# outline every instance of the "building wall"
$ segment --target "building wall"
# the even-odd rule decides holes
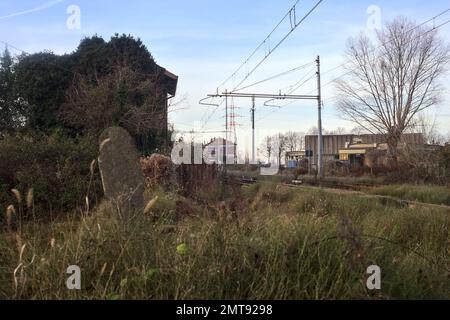
[[[339,155],[339,150],[345,149],[347,143],[353,143],[356,138],[361,139],[361,143],[366,144],[375,144],[373,143],[381,144],[386,143],[386,139],[385,135],[379,134],[368,134],[364,135],[323,135],[323,145],[324,149],[323,152],[324,162],[336,160]],[[312,150],[314,156],[312,160],[312,165],[317,165],[318,161],[318,136],[305,136],[305,150]],[[424,145],[424,139],[422,134],[418,133],[402,134],[401,143],[420,145]]]
[[[324,161],[330,161],[335,160],[337,155],[339,155],[339,150],[344,149],[347,143],[352,143],[354,135],[331,135],[329,136],[323,136],[323,153]],[[305,136],[305,150],[312,150],[313,154],[312,164],[317,166],[318,160],[318,136]]]

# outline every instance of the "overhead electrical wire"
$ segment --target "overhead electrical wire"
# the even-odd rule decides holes
[[[296,22],[295,13],[295,9],[298,1],[283,19],[279,25],[285,20],[287,16],[291,16],[291,30],[272,48],[269,51],[256,65],[256,66],[251,69],[247,74],[232,91],[234,91],[242,85],[267,59],[293,32],[307,19],[324,0],[319,0],[312,8],[311,10],[307,12],[299,22]],[[292,24],[292,11],[294,14],[294,24]]]
[[[218,87],[221,87],[236,76],[237,74],[269,40],[272,35],[280,26],[284,22],[288,16],[292,14],[292,10],[293,10],[301,0],[297,0],[294,5],[273,29],[269,34],[256,48],[251,54],[238,68],[235,72],[221,83]],[[215,112],[217,112],[218,107],[226,100],[224,98],[220,105],[204,102],[214,98],[207,97],[199,101],[200,105],[208,106],[208,107],[212,106],[216,107],[208,119],[210,119]],[[205,118],[207,112],[206,110],[201,119]],[[206,126],[207,123],[203,124]]]
[[[278,78],[297,71],[304,69],[309,66],[315,63],[316,62],[311,62],[298,67],[297,67],[281,73],[275,75],[265,79],[246,86],[241,88],[235,89],[233,92],[241,91],[255,86],[261,84]]]
[[[215,109],[214,109],[206,120],[203,124],[201,128],[202,129],[204,129],[211,119],[215,114],[218,110],[223,104],[225,101],[225,99],[223,99],[221,103],[216,105]]]
[[[316,72],[314,67],[313,69],[308,72],[296,83],[286,88],[281,90],[280,92],[285,90],[286,89],[290,89],[283,94],[287,95],[290,95],[296,91],[301,87],[316,77]],[[285,106],[274,105],[270,105],[269,103],[276,100],[277,99],[271,99],[264,102],[264,106],[266,106],[280,108],[284,107]],[[286,105],[288,105],[292,103],[292,102],[288,104]]]
[[[416,26],[407,31],[407,33],[411,32],[428,23],[435,20],[440,17],[450,12],[450,8],[449,8]],[[438,25],[435,25],[430,29],[407,42],[409,43],[419,38],[424,35],[436,30],[450,23],[450,19]],[[321,89],[333,83],[337,80],[353,72],[350,70],[338,76],[322,85],[321,84]],[[283,106],[280,106],[278,110],[275,110],[269,114],[257,120],[257,122],[261,121],[265,119],[269,116],[283,108],[287,106],[292,104],[294,102],[290,102]],[[322,76],[340,68],[350,63],[348,61],[337,66],[322,73]],[[393,40],[388,41],[384,42],[379,46],[369,51],[369,53],[373,52]],[[311,95],[316,89],[306,93]],[[265,104],[270,102],[273,100],[268,100]],[[324,99],[329,101],[333,99],[330,98],[328,99]],[[290,94],[297,90],[297,89],[289,93]]]
[[[297,0],[293,6],[273,29],[269,34],[256,48],[246,60],[227,78],[221,83],[219,87],[221,87],[225,85],[228,81],[234,78],[237,74],[253,57],[261,48],[265,45],[272,35],[280,26],[286,19],[286,18],[293,13],[291,13],[294,8],[295,11],[295,8],[300,1],[301,0]]]
[[[290,91],[290,90],[295,87],[296,87],[301,83],[312,73],[316,74],[316,68],[314,65],[314,67],[310,69],[307,73],[294,84],[288,86],[281,89],[280,91],[283,92],[291,92],[291,93],[296,90]]]
[[[414,27],[407,31],[407,33],[409,33],[421,27],[430,22],[434,21],[438,18],[450,12],[450,8],[449,8],[445,10],[427,20]],[[348,64],[350,62],[345,62],[337,66],[322,73],[322,76],[327,74],[344,66]],[[368,52],[372,52],[380,48],[384,45],[394,40],[389,40],[391,41],[384,42],[383,44],[376,48]],[[435,27],[434,25],[433,30]]]
[[[450,12],[450,8],[449,8],[416,26],[407,31],[406,34],[411,32],[432,21],[434,21],[438,18]],[[430,29],[407,42],[407,44],[419,38],[424,35],[425,35],[442,27],[450,22],[450,20],[448,20],[443,23],[439,25],[435,25]],[[320,87],[323,88],[331,84],[337,80],[351,73],[353,71],[348,71],[336,77],[333,80],[329,81]],[[322,76],[340,68],[350,63],[351,62],[347,61],[337,66],[322,73]],[[379,46],[368,51],[368,53],[372,53],[390,42],[391,42],[395,39],[391,39],[391,40],[384,42]]]
[[[249,62],[255,55],[258,51],[268,43],[269,45],[269,51],[265,53],[264,57],[257,64],[239,83],[238,85],[234,87],[232,91],[237,90],[267,59],[305,20],[309,17],[324,0],[317,1],[313,7],[297,22],[296,8],[300,1],[301,0],[297,0],[291,8],[275,27],[269,34],[244,62],[241,64],[235,72],[221,83],[220,87],[224,86],[229,80],[233,79],[242,68],[249,63]],[[271,49],[270,42],[270,38],[275,32],[289,17],[290,31]],[[209,106],[217,106],[205,124],[206,125],[216,111],[225,100],[224,98],[219,106],[204,102],[209,99],[205,98],[200,100],[199,104]]]
[[[279,109],[276,109],[264,116],[256,120],[257,123],[267,118],[281,109],[282,109],[294,103],[294,101],[289,102],[284,105],[281,106],[277,105],[270,105],[269,103],[275,100],[273,99],[272,99],[265,102],[264,105],[265,106],[273,107]],[[293,90],[285,94],[289,95],[311,80],[317,76],[315,74],[313,75],[303,82]]]
[[[420,34],[418,37],[414,38],[410,41],[407,43],[411,42],[424,35],[440,28],[450,23],[450,19],[445,22],[437,26],[436,26],[429,30],[424,33]],[[351,71],[347,71],[339,76],[321,86],[321,88],[323,88],[333,83],[337,80],[353,72]]]

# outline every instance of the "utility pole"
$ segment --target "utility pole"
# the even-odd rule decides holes
[[[228,97],[240,98],[251,98],[252,100],[251,116],[252,124],[252,160],[253,164],[256,164],[256,150],[255,127],[255,115],[256,107],[255,103],[256,99],[261,99],[284,100],[318,100],[318,96],[314,95],[296,95],[278,94],[242,93],[238,93],[225,91],[225,92],[221,94],[217,93],[208,95],[208,97],[225,97],[226,104]]]
[[[253,95],[252,100],[251,118],[252,120],[252,163],[250,164],[256,164],[256,158],[255,131],[255,110],[256,112],[255,103],[255,98]]]
[[[237,127],[241,125],[237,122],[237,118],[241,117],[240,115],[236,114],[236,109],[238,109],[235,104],[234,101],[233,96],[231,99],[231,103],[229,113],[228,111],[230,120],[228,125],[229,129],[230,142],[233,142],[234,154],[234,164],[237,164],[238,159],[237,158],[237,147],[238,143],[237,132]]]
[[[317,95],[318,103],[318,157],[318,173],[319,179],[322,179],[324,175],[323,170],[324,169],[323,164],[323,144],[322,121],[322,104],[321,83],[320,60],[320,56],[318,56],[316,61],[317,65],[317,73],[318,93],[318,97]]]
[[[228,117],[228,97],[224,98],[226,99],[225,104],[225,134],[226,132],[225,137],[225,139],[228,140],[228,123],[229,125],[228,119],[229,115]]]
[[[224,93],[209,94],[206,96],[209,98],[225,97],[226,107],[226,131],[228,136],[228,97],[235,98],[251,98],[252,100],[251,116],[252,124],[252,163],[256,164],[256,149],[255,126],[255,113],[256,109],[255,100],[258,99],[285,100],[313,100],[318,101],[318,127],[319,131],[318,142],[318,174],[321,179],[323,176],[323,146],[322,123],[322,100],[321,85],[320,62],[320,57],[318,56],[316,61],[317,65],[317,77],[318,95],[292,95],[277,93],[279,94],[257,93],[242,93],[225,91]],[[224,150],[225,152],[225,145]]]
[[[223,141],[223,159],[224,169],[225,175],[227,171],[227,150],[228,132],[228,96],[225,96],[225,114],[226,112],[225,121],[225,129],[226,127],[225,137]],[[226,91],[225,93],[227,94],[228,92]]]

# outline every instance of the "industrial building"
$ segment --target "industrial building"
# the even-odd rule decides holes
[[[345,149],[339,150],[339,161],[348,161],[351,166],[364,166],[371,167],[384,164],[385,157],[375,157],[375,155],[385,155],[389,146],[385,143],[380,144],[376,143],[367,144],[361,143],[356,143],[352,144],[348,144]]]
[[[372,160],[366,157],[367,154],[376,150],[383,152],[387,151],[386,136],[381,134],[366,134],[362,135],[327,135],[323,136],[323,159],[324,163],[331,161],[348,161],[352,164],[357,165],[365,165],[369,166],[373,165]],[[318,159],[318,136],[310,135],[305,137],[305,154],[310,163],[313,168],[317,167]],[[408,133],[401,136],[400,146],[405,145],[424,145],[425,143],[422,133]]]

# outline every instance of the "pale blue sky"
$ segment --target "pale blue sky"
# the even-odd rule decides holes
[[[179,97],[186,96],[185,110],[172,114],[171,119],[179,130],[201,129],[210,130],[223,130],[223,110],[218,110],[206,125],[201,121],[206,113],[213,110],[198,105],[198,100],[208,93],[213,93],[221,82],[226,79],[266,36],[294,3],[294,0],[164,0],[95,1],[79,0],[60,1],[32,0],[19,1],[9,0],[0,0],[0,39],[28,52],[37,52],[47,49],[57,53],[70,52],[76,48],[81,38],[96,33],[106,38],[115,33],[129,33],[142,39],[149,49],[157,62],[179,76]],[[346,40],[351,36],[367,30],[366,22],[369,16],[366,11],[370,5],[380,6],[382,21],[387,21],[400,14],[422,22],[450,7],[449,0],[422,1],[418,0],[381,1],[371,0],[325,0],[317,9],[258,70],[247,82],[249,84],[269,76],[312,61],[320,54],[324,73],[342,63]],[[259,102],[257,112],[258,128],[276,131],[306,131],[316,124],[316,102],[296,102],[268,116],[273,110]],[[333,86],[326,86],[324,90],[325,103],[324,126],[329,129],[355,126],[340,119],[332,104]],[[298,81],[310,69],[306,69],[287,77],[250,89],[257,92],[276,92]],[[71,30],[66,27],[67,9],[72,4],[81,8],[81,30]],[[446,103],[439,107],[439,128],[444,134],[450,131],[450,102],[448,98]],[[236,100],[236,105],[240,107],[242,130],[249,129],[249,100]],[[298,7],[298,17],[314,4],[315,0],[302,0]],[[324,75],[324,84],[343,72],[339,69]],[[441,29],[441,35],[450,42],[450,23]],[[302,94],[314,89],[314,81],[310,83],[296,93]],[[435,22],[439,24],[450,19],[450,12]],[[231,83],[226,85],[231,89]]]

